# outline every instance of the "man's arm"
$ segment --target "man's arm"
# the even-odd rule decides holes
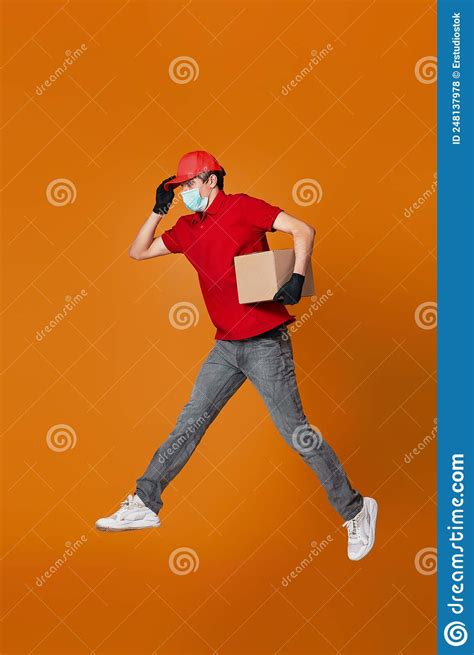
[[[294,272],[304,276],[313,250],[315,231],[313,227],[294,217],[283,212],[280,212],[273,223],[273,228],[292,235],[294,241],[295,261]]]
[[[133,259],[142,260],[166,255],[171,253],[165,246],[161,236],[155,238],[154,236],[156,229],[163,217],[163,214],[157,214],[152,211],[150,215],[138,233],[129,249],[129,254]]]
[[[171,253],[166,247],[161,237],[154,238],[155,231],[162,218],[169,210],[172,204],[174,197],[174,193],[173,189],[165,190],[165,184],[176,177],[171,176],[161,182],[156,191],[155,204],[150,215],[138,233],[129,250],[130,257],[140,260],[166,255]]]

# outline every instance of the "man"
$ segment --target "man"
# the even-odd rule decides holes
[[[316,473],[333,507],[341,515],[348,530],[348,557],[356,561],[368,554],[374,544],[377,507],[375,499],[361,496],[351,485],[338,458],[327,442],[309,424],[302,407],[296,380],[291,339],[286,326],[295,320],[284,306],[299,303],[307,266],[311,257],[315,232],[312,227],[286,213],[280,208],[244,194],[227,194],[223,191],[225,171],[212,155],[202,150],[185,154],[179,162],[177,174],[163,181],[157,189],[155,208],[136,236],[129,252],[131,258],[142,260],[182,252],[197,271],[206,307],[216,328],[216,342],[200,369],[189,400],[182,410],[172,431],[155,453],[143,475],[137,480],[135,494],[127,496],[116,513],[97,521],[96,527],[101,530],[118,531],[156,527],[160,525],[158,514],[163,504],[162,493],[187,462],[209,426],[230,398],[248,378],[259,391],[278,430],[286,441]],[[295,259],[294,270],[289,280],[278,290],[272,301],[248,304],[239,304],[233,256],[269,250],[265,233],[277,230],[293,236]],[[174,189],[182,186],[181,197],[191,214],[181,216],[172,228],[155,237],[156,228],[173,203]]]

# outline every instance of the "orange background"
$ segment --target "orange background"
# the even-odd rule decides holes
[[[2,614],[5,653],[211,653],[426,654],[435,652],[435,574],[417,570],[415,558],[435,545],[435,442],[406,463],[407,455],[432,431],[435,418],[435,330],[421,329],[414,318],[418,306],[435,300],[436,242],[434,194],[407,219],[403,212],[433,184],[436,167],[436,84],[421,83],[414,73],[417,60],[436,54],[436,6],[428,2],[69,2],[7,2],[4,7],[3,209],[4,426],[2,431],[4,520],[3,537],[4,592]],[[166,491],[160,530],[106,535],[95,531],[94,520],[111,512],[130,491],[187,400],[200,365],[213,343],[214,329],[206,314],[195,271],[180,254],[140,263],[127,257],[128,246],[153,207],[156,184],[174,172],[181,153],[202,148],[211,151],[227,169],[226,190],[258,196],[315,226],[317,234],[313,263],[319,294],[331,288],[333,295],[292,337],[300,389],[306,415],[337,451],[355,487],[378,500],[380,508],[376,548],[359,564],[346,559],[346,532],[311,470],[283,443],[254,388],[247,382],[212,425],[188,466]],[[192,302],[200,312],[197,325],[180,331],[169,322],[169,309],[177,302]],[[303,178],[317,179],[324,193],[319,202],[301,207],[292,198],[292,187]],[[74,202],[54,207],[46,197],[47,184],[60,177],[70,180],[78,194]],[[171,60],[191,56],[200,68],[197,80],[176,84],[168,74]],[[169,554],[181,547],[192,548],[200,567],[187,575],[175,575],[169,565]],[[49,428],[66,423],[75,434],[75,446],[57,453],[45,441]],[[281,91],[328,42],[333,52],[285,96]],[[35,90],[83,42],[87,49],[42,95]],[[35,336],[83,288],[87,295],[42,341]],[[280,582],[329,535],[331,543],[286,587]],[[41,586],[36,581],[83,534],[83,545]],[[270,248],[292,247],[286,235],[271,234]],[[180,215],[182,204],[166,217],[159,229],[170,227]],[[300,318],[312,303],[306,298],[295,309]]]

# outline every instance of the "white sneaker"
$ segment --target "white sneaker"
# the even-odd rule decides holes
[[[376,501],[372,498],[368,497],[364,497],[364,502],[362,510],[352,519],[345,522],[342,527],[347,527],[348,531],[348,557],[352,560],[360,560],[370,552],[375,542],[375,531],[378,506]]]
[[[121,504],[119,509],[115,513],[108,517],[98,519],[96,523],[96,529],[104,531],[120,531],[140,529],[156,527],[160,526],[160,521],[156,513],[149,509],[137,495],[132,496],[131,493]]]

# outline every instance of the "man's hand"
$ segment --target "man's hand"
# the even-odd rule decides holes
[[[287,304],[291,305],[296,304],[300,301],[301,297],[303,284],[304,282],[305,276],[294,272],[291,277],[277,292],[273,298],[273,300],[282,304]]]
[[[175,178],[174,175],[162,181],[158,187],[156,191],[156,202],[153,211],[154,213],[164,215],[168,212],[174,197],[174,190],[170,188],[167,192],[164,188],[164,184]]]

